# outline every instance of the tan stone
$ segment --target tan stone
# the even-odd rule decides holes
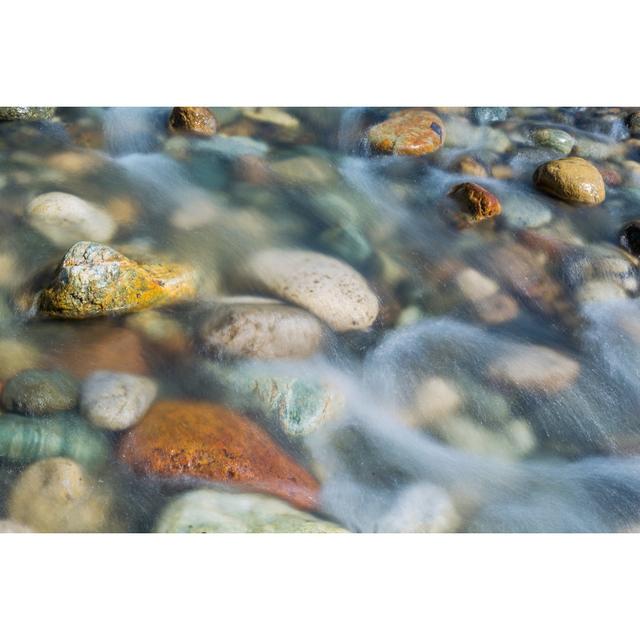
[[[570,157],[548,162],[538,167],[534,174],[534,182],[538,188],[558,198],[569,202],[585,204],[598,204],[604,202],[606,193],[603,177],[595,166],[583,158],[577,157]]]

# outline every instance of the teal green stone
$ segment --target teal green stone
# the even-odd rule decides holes
[[[85,421],[77,415],[68,413],[61,413],[51,417],[34,418],[13,414],[0,415],[0,458],[14,462],[27,463],[50,457],[69,457],[89,468],[99,466],[106,461],[110,453],[110,445],[106,436],[93,428]]]
[[[537,145],[542,146],[549,147],[561,153],[569,154],[576,143],[575,138],[563,130],[551,128],[542,128],[532,132],[532,139]]]

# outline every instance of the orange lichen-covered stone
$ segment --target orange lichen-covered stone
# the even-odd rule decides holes
[[[417,110],[407,109],[393,113],[384,121],[370,128],[368,132],[368,139],[371,146],[377,152],[390,154],[419,156],[434,152],[440,148],[444,142],[445,136],[445,130],[443,122],[435,113],[425,110]]]
[[[169,130],[176,133],[183,133],[207,137],[214,135],[217,129],[217,122],[214,115],[211,110],[205,107],[174,107],[170,115],[169,122]]]
[[[107,246],[91,242],[78,242],[68,250],[49,283],[39,294],[37,304],[39,311],[44,315],[61,318],[79,319],[97,316],[126,313],[179,302],[194,298],[196,294],[196,277],[192,268],[176,264],[143,264],[129,258]]]
[[[496,196],[486,189],[474,183],[466,182],[455,186],[449,193],[458,203],[464,207],[467,221],[472,223],[481,221],[495,216],[501,214],[501,206],[500,202]]]
[[[223,406],[205,402],[174,400],[166,400],[155,404],[140,423],[125,435],[120,445],[119,457],[139,473],[170,478],[190,477],[221,483],[229,483],[280,497],[301,508],[313,509],[316,505],[319,486],[316,480],[290,457],[255,423]]]

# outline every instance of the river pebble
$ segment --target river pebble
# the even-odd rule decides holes
[[[541,198],[514,191],[508,191],[500,195],[502,206],[502,219],[509,228],[516,229],[536,228],[541,227],[547,224],[552,220],[553,214],[551,209],[543,202]]]
[[[7,410],[27,415],[45,415],[58,412],[71,410],[76,406],[78,398],[78,382],[65,372],[30,369],[19,373],[6,382],[2,391],[2,403]]]
[[[575,144],[575,138],[568,133],[560,129],[546,128],[541,128],[533,131],[531,137],[534,143],[540,146],[549,147],[568,156]]]
[[[163,533],[340,533],[346,531],[338,525],[293,508],[283,501],[265,495],[232,493],[208,489],[203,489],[184,493],[170,501],[160,514],[154,530]]]
[[[367,135],[369,143],[374,150],[381,153],[418,156],[427,154],[438,150],[445,141],[445,127],[441,119],[432,111],[407,109],[393,113],[384,121],[370,128]]]
[[[496,196],[488,190],[477,184],[469,182],[465,182],[454,186],[449,193],[463,208],[460,214],[463,221],[467,223],[477,223],[500,214],[502,209],[500,202]]]
[[[602,176],[596,167],[585,159],[577,157],[572,157],[563,159],[551,161],[539,166],[534,173],[534,183],[540,189],[556,197],[569,202],[594,205],[602,203],[605,198],[605,185]]]
[[[151,405],[157,393],[157,385],[155,381],[146,377],[108,371],[96,371],[85,379],[82,385],[80,399],[80,410],[90,423],[97,427],[103,428],[111,431],[119,431],[127,429],[139,422]]]
[[[339,386],[328,381],[310,380],[273,368],[251,363],[226,364],[202,361],[196,369],[201,379],[201,384],[208,389],[221,389],[227,403],[242,412],[257,411],[271,423],[275,424],[288,439],[298,441],[313,433],[340,416],[345,406],[345,398]]]
[[[185,133],[190,135],[194,135],[208,137],[214,135],[217,130],[217,124],[216,119],[212,111],[205,107],[174,107],[171,112],[169,119],[169,130],[174,133]]]
[[[45,236],[58,247],[65,248],[71,244],[80,240],[89,240],[97,242],[107,242],[113,237],[117,229],[117,225],[106,210],[94,204],[70,194],[59,192],[48,192],[37,197],[28,204],[26,213],[29,224]]]
[[[300,308],[292,307],[275,300],[246,297],[230,297],[215,304],[200,327],[199,333],[201,342],[206,349],[215,354],[263,359],[282,358],[307,358],[319,349],[323,335],[322,325],[314,316]]]
[[[39,532],[97,532],[110,530],[109,522],[112,499],[110,492],[75,461],[67,458],[49,458],[30,465],[18,478],[10,493],[7,504],[9,517]]]
[[[250,258],[246,273],[250,283],[258,290],[277,296],[306,309],[328,324],[335,331],[363,330],[369,328],[375,320],[379,311],[379,303],[377,298],[361,275],[344,262],[329,256],[311,251],[282,249],[273,249],[260,252]]]
[[[561,391],[574,383],[580,371],[580,366],[578,362],[571,358],[547,347],[536,345],[521,345],[494,360],[489,366],[488,372],[490,379],[499,384],[503,384],[526,391],[553,393]]]

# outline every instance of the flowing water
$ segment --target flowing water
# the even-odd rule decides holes
[[[354,108],[239,109],[212,107],[218,125],[214,135],[194,135],[168,128],[171,108],[59,108],[51,120],[0,122],[0,378],[3,406],[0,418],[0,518],[8,530],[71,531],[295,531],[346,530],[358,532],[626,532],[640,529],[640,326],[637,248],[620,239],[622,228],[640,216],[640,120],[631,109],[528,108],[436,109],[444,125],[444,146],[422,156],[377,154],[366,132],[398,110]],[[187,299],[150,308],[115,309],[87,318],[45,317],[38,292],[77,241],[98,242],[142,263],[180,263],[197,275],[197,291]],[[185,425],[194,405],[226,408],[254,423],[272,448],[315,481],[311,502],[288,505],[267,456],[241,447],[223,455],[242,459],[223,479],[204,443],[186,463]],[[269,274],[246,275],[254,257],[269,250],[307,250],[338,259],[379,302],[377,316],[355,330],[347,330],[335,319],[350,308],[350,298],[331,299],[336,289],[319,287],[322,298],[287,297],[299,267],[285,268],[286,287],[264,286]],[[606,199],[595,204],[567,200],[539,189],[533,178],[537,166],[569,156],[585,157],[603,177]],[[485,188],[501,202],[501,214],[463,226],[452,188],[468,181]],[[123,452],[141,428],[167,422],[166,465],[132,464]],[[53,407],[41,382],[29,387],[19,375],[34,370],[71,375],[71,399]],[[77,196],[90,212],[37,211],[30,203],[51,191]],[[231,309],[223,323],[250,309],[250,336],[241,353],[231,349],[237,325],[221,334],[219,309]],[[97,370],[135,376],[130,389],[121,379],[111,393],[101,406],[89,392]],[[124,398],[142,409],[120,426],[102,424],[95,412],[123,415]],[[264,325],[257,295],[269,297],[284,330]],[[276,299],[310,311],[282,319]],[[41,464],[61,457],[70,464],[66,471]],[[141,379],[156,390],[145,404]],[[538,132],[552,129],[553,145]],[[319,267],[317,282],[332,278]],[[355,309],[363,300],[351,292]],[[64,481],[77,482],[65,494]]]

